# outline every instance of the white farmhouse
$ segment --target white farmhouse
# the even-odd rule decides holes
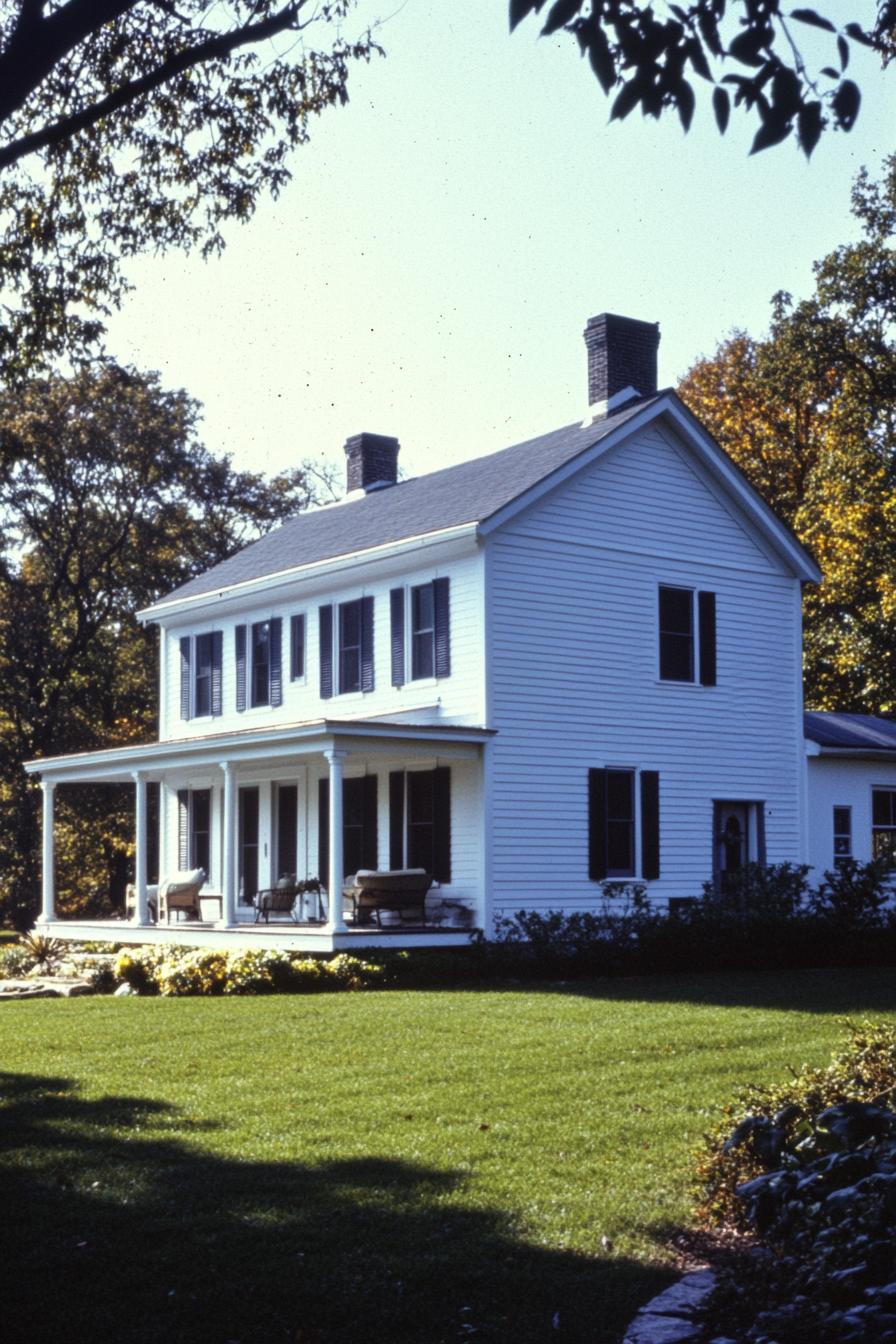
[[[605,881],[640,880],[658,904],[699,895],[704,881],[744,862],[798,860],[809,852],[801,680],[801,584],[821,579],[813,560],[671,390],[656,390],[658,326],[604,313],[586,325],[589,408],[584,420],[500,452],[418,478],[397,480],[398,440],[362,433],[347,442],[347,494],[337,505],[306,512],[139,614],[160,630],[160,734],[157,742],[28,763],[44,787],[43,923],[59,936],[122,937],[122,926],[61,922],[53,910],[53,799],[55,786],[91,781],[133,782],[136,787],[136,900],[129,938],[214,944],[249,936],[324,950],[350,943],[466,941],[462,915],[489,933],[495,918],[522,909],[593,909]],[[158,872],[205,869],[198,920],[153,925],[148,882],[147,790],[159,787]],[[422,912],[357,912],[340,898],[344,877],[358,870],[426,870],[434,880]],[[258,893],[317,876],[327,894],[300,898],[283,920],[257,926]]]

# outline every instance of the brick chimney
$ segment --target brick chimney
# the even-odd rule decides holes
[[[657,392],[657,350],[660,338],[659,325],[604,312],[590,319],[586,326],[584,337],[588,354],[588,390],[589,406],[595,414],[606,414],[635,396],[644,397]]]
[[[346,486],[349,493],[361,490],[367,492],[397,483],[397,459],[400,446],[396,438],[370,433],[362,433],[351,437],[345,442],[346,464]]]

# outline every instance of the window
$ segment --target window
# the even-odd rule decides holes
[[[185,636],[180,639],[181,678],[180,682],[181,718],[186,720],[196,717],[220,715],[222,711],[221,692],[223,638],[221,632],[210,632],[195,636]]]
[[[659,775],[657,771],[626,768],[594,768],[588,771],[588,872],[592,881],[639,876],[646,882],[660,877],[660,812]]]
[[[634,876],[635,870],[634,829],[635,825],[634,802],[634,772],[629,770],[606,770],[606,789],[607,798],[606,821],[607,843],[607,876]]]
[[[361,601],[357,600],[340,604],[339,610],[339,693],[361,691]]]
[[[886,789],[873,789],[872,794],[872,858],[877,859],[885,859],[896,866],[896,790]]]
[[[270,623],[266,621],[251,625],[251,651],[252,685],[251,702],[253,707],[270,704],[270,672],[271,668],[270,651]]]
[[[390,594],[392,685],[401,687],[408,679],[417,680],[447,677],[451,671],[450,646],[450,581],[446,576],[421,585],[393,589]],[[409,628],[410,639],[406,641],[406,624]],[[406,646],[410,643],[409,668]]]
[[[194,712],[197,717],[210,715],[212,711],[212,648],[213,640],[211,634],[204,634],[196,637],[195,648],[196,663],[194,697]]]
[[[852,829],[851,806],[833,806],[833,841],[834,867],[842,866],[843,862],[852,858]]]
[[[451,822],[450,767],[438,767],[432,770],[392,771],[389,778],[389,807],[390,815],[389,868],[421,868],[432,874],[435,881],[446,884],[451,882]]]
[[[259,876],[259,815],[260,793],[258,785],[238,788],[238,845],[239,867],[239,902],[249,906],[258,890]]]
[[[235,626],[236,710],[242,712],[247,708],[247,701],[252,707],[267,706],[279,706],[282,702],[281,642],[282,620],[278,617],[247,625]]]
[[[365,692],[374,690],[374,597],[364,597],[352,601],[339,604],[336,613],[334,642],[334,607],[330,605],[319,607],[320,696],[325,699],[331,697],[335,689],[338,693]]]
[[[691,683],[698,679],[702,686],[716,685],[716,594],[660,585],[659,591],[659,674],[661,680]]]
[[[376,869],[378,864],[377,795],[377,775],[367,775],[343,780],[343,868],[346,876],[361,868]],[[318,871],[321,881],[326,885],[329,881],[329,778],[323,778],[319,780],[318,803]]]
[[[211,789],[189,790],[178,790],[178,864],[183,871],[201,867],[208,877],[210,872],[211,838]]]
[[[429,583],[411,588],[411,645],[412,679],[432,678],[435,674],[435,622],[433,585]]]

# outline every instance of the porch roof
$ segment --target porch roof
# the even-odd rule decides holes
[[[109,748],[29,761],[23,766],[27,773],[55,783],[76,782],[131,782],[135,771],[141,771],[151,778],[173,769],[216,766],[224,762],[274,762],[294,756],[316,753],[340,745],[348,749],[362,745],[371,750],[378,742],[385,748],[390,744],[431,744],[434,754],[474,755],[482,743],[491,739],[496,731],[485,727],[442,723],[414,723],[395,718],[377,717],[364,719],[320,718],[260,728],[256,727],[186,738]]]

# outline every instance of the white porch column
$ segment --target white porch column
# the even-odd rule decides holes
[[[236,785],[234,764],[228,761],[220,763],[224,778],[222,829],[222,906],[220,927],[231,927],[236,921]]]
[[[135,811],[135,906],[132,922],[138,925],[148,924],[147,879],[147,780],[144,772],[138,770],[132,773],[136,788]]]
[[[41,787],[43,795],[42,806],[42,901],[40,922],[45,923],[55,920],[55,889],[54,806],[55,781],[41,780]]]
[[[343,900],[342,891],[344,879],[343,834],[343,764],[347,752],[332,748],[323,752],[329,766],[329,871],[327,877],[328,905],[328,916],[327,929],[332,933],[346,931],[346,926],[343,915]]]

